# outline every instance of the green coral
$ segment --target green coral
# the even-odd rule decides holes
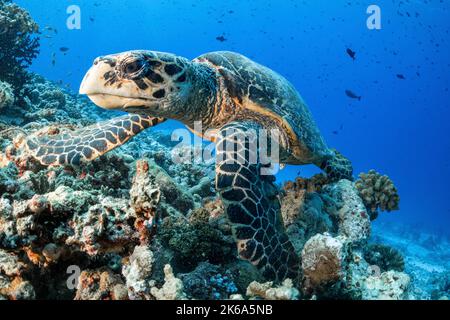
[[[27,76],[26,68],[31,65],[32,61],[39,52],[39,37],[36,36],[39,32],[39,26],[33,20],[28,12],[9,0],[0,0],[0,80],[6,81],[13,85],[16,90],[20,90],[21,86],[25,83]]]
[[[405,267],[404,259],[402,253],[398,250],[389,246],[380,244],[371,244],[364,250],[364,258],[370,265],[374,265],[379,267],[381,272],[384,272],[392,270],[401,272],[404,271]]]
[[[371,170],[367,173],[361,173],[358,180],[354,183],[367,209],[371,212],[372,216],[371,215],[372,220],[376,218],[378,210],[391,212],[389,211],[399,210],[399,204],[400,198],[397,189],[392,181],[388,176],[382,175],[374,170]]]

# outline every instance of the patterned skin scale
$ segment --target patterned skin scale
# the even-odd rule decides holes
[[[145,129],[156,125],[165,121],[165,119],[146,116],[134,115],[127,115],[93,125],[89,127],[74,131],[48,137],[31,138],[27,140],[27,147],[38,160],[44,165],[48,166],[53,165],[80,165],[81,163],[90,161],[102,155],[113,148],[126,142],[131,138]]]
[[[227,124],[220,130],[216,143],[216,189],[220,195],[232,226],[233,234],[237,242],[238,251],[240,258],[247,260],[258,267],[265,278],[278,281],[288,278],[295,279],[298,275],[299,260],[285,231],[280,211],[280,202],[278,196],[278,190],[274,183],[275,179],[274,175],[260,175],[261,166],[260,161],[253,163],[249,160],[252,152],[257,151],[255,159],[259,159],[259,154],[263,147],[258,145],[258,131],[264,128],[261,124],[251,121],[240,121]],[[227,149],[227,144],[237,143],[237,148],[233,152]],[[245,161],[236,162],[239,153],[246,155]],[[249,146],[256,145],[259,147],[254,149]],[[248,134],[252,129],[255,135]],[[238,137],[245,136],[247,140]]]
[[[80,93],[85,94],[100,107],[134,113],[70,133],[64,133],[56,136],[32,138],[26,143],[32,155],[45,165],[75,165],[84,161],[90,161],[124,143],[143,130],[169,119],[179,120],[193,131],[195,121],[201,121],[204,132],[194,132],[203,136],[207,129],[211,132],[205,137],[216,143],[216,188],[224,203],[236,240],[239,257],[256,265],[268,280],[281,281],[287,277],[297,278],[299,270],[299,259],[284,230],[277,191],[273,175],[262,175],[259,150],[256,163],[250,161],[251,149],[247,141],[237,141],[237,150],[231,151],[223,147],[225,142],[234,140],[233,136],[225,134],[231,129],[244,134],[250,130],[258,132],[262,129],[278,129],[280,133],[279,147],[280,153],[280,163],[295,164],[315,164],[324,170],[330,179],[352,178],[352,164],[338,152],[328,148],[318,130],[306,105],[290,83],[275,72],[236,53],[228,52],[217,52],[205,54],[191,61],[173,54],[149,51],[130,51],[124,53],[97,58],[81,84]],[[243,161],[228,161],[238,156],[238,150],[246,150]]]

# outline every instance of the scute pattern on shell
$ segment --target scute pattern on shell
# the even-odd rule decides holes
[[[245,100],[246,99],[268,111],[279,116],[282,119],[287,122],[294,132],[299,145],[295,145],[294,141],[290,141],[292,149],[296,147],[300,149],[300,154],[297,158],[298,163],[315,163],[330,153],[317,127],[307,106],[293,86],[285,78],[268,68],[256,63],[249,59],[239,54],[231,52],[214,52],[205,54],[196,59],[201,60],[205,60],[218,67],[218,70],[224,78],[229,94],[240,102],[244,102],[243,106],[246,107]]]

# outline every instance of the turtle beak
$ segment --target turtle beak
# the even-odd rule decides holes
[[[85,75],[82,81],[80,86],[79,93],[87,95],[101,93],[105,90],[105,80],[107,80],[105,76],[112,73],[116,62],[113,58],[106,57],[100,57],[95,60],[92,67],[88,71]]]
[[[144,105],[143,99],[139,98],[139,92],[137,92],[135,88],[130,88],[130,83],[125,80],[116,78],[116,74],[115,67],[117,63],[117,55],[109,55],[111,56],[100,57],[95,60],[92,66],[86,74],[83,79],[80,86],[79,93],[88,96],[93,103],[102,108],[107,109],[117,109],[124,110],[131,107]]]

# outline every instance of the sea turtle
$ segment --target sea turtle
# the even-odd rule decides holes
[[[131,51],[97,58],[83,79],[80,89],[80,94],[86,94],[98,106],[108,109],[123,110],[130,114],[75,131],[55,136],[28,139],[27,147],[41,163],[47,165],[77,164],[94,159],[120,145],[143,130],[170,119],[178,120],[194,131],[194,121],[201,121],[204,129],[215,129],[215,134],[209,137],[216,143],[216,188],[222,199],[236,240],[239,257],[249,261],[260,269],[265,278],[279,281],[287,277],[294,278],[298,275],[299,268],[298,257],[285,232],[280,212],[280,205],[273,176],[262,174],[261,154],[260,149],[256,149],[256,159],[248,140],[231,149],[224,148],[225,142],[236,142],[237,134],[260,133],[268,129],[276,129],[280,132],[278,143],[281,164],[314,164],[322,168],[330,179],[352,178],[352,164],[339,153],[327,147],[305,103],[292,85],[284,78],[275,72],[239,54],[231,52],[214,52],[205,54],[191,61],[173,54],[150,51]],[[229,162],[230,156],[237,158],[244,151],[242,161]],[[232,129],[233,134],[227,134]]]

